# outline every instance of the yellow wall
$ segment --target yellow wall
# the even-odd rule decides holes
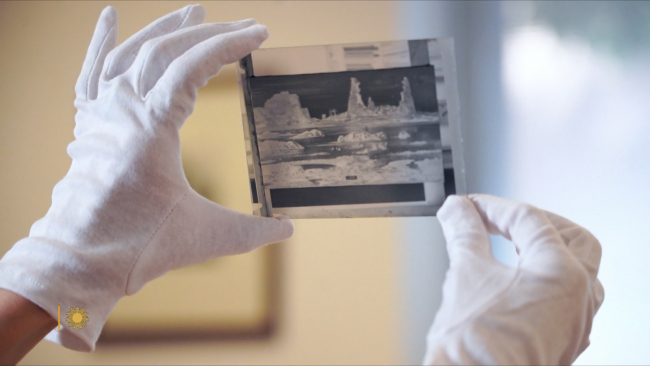
[[[297,220],[295,237],[282,247],[281,317],[278,331],[272,339],[263,341],[189,343],[101,348],[91,354],[77,353],[43,341],[22,361],[26,364],[199,363],[249,364],[254,363],[373,364],[402,362],[398,267],[395,219],[335,219],[331,220]],[[27,235],[31,224],[43,215],[49,206],[52,186],[67,172],[70,160],[64,149],[71,140],[74,123],[73,90],[97,16],[107,2],[30,2],[0,2],[0,203],[0,253],[4,253],[14,242]],[[274,47],[394,39],[397,4],[389,2],[317,2],[265,1],[261,2],[206,2],[207,21],[228,21],[252,17],[269,26],[271,37],[263,47]],[[200,162],[201,154],[209,154],[205,161],[217,163],[203,168],[216,201],[243,212],[250,210],[241,123],[234,68],[227,67],[200,92],[196,110],[182,131],[183,154]],[[120,2],[111,3],[120,13],[120,41],[158,17],[187,4],[183,2]]]

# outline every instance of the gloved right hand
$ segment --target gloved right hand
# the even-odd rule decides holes
[[[481,364],[536,365],[571,364],[589,344],[589,336],[593,319],[604,298],[603,288],[597,276],[601,255],[601,245],[587,230],[562,217],[529,205],[486,195],[471,195],[467,197],[449,196],[437,215],[446,238],[450,263],[443,289],[443,301],[428,335],[425,364]],[[519,254],[518,267],[512,268],[501,264],[491,255],[489,234],[501,235],[513,242]]]
[[[238,213],[204,199],[191,189],[183,173],[180,154],[179,129],[193,110],[198,90],[226,64],[237,61],[259,47],[268,36],[266,28],[251,20],[229,23],[202,24],[205,13],[201,6],[188,6],[156,21],[117,47],[117,14],[113,8],[106,8],[101,14],[77,83],[75,140],[67,148],[72,161],[69,172],[54,188],[51,207],[45,217],[34,224],[28,237],[18,242],[0,261],[0,286],[20,295],[41,307],[56,319],[57,309],[84,308],[88,316],[87,326],[74,330],[62,319],[62,332],[52,331],[46,338],[76,350],[91,351],[110,312],[121,297],[136,293],[148,282],[170,270],[224,256],[247,252],[263,245],[284,240],[293,234],[293,225],[290,219],[266,218]]]

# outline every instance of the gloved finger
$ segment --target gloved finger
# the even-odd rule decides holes
[[[597,276],[602,254],[602,248],[599,242],[589,231],[567,219],[554,213],[544,211],[545,215],[548,219],[555,227],[564,241],[570,251],[583,265],[589,274],[593,281]]]
[[[133,85],[135,85],[141,97],[143,97],[151,90],[170,64],[178,57],[197,44],[217,35],[242,29],[252,26],[257,23],[252,19],[229,23],[218,23],[204,24],[183,29],[173,33],[150,40],[143,45],[129,72]]]
[[[107,58],[106,64],[104,67],[104,79],[109,80],[124,73],[132,64],[144,43],[150,40],[184,28],[197,25],[202,23],[205,17],[205,9],[200,5],[190,5],[166,15],[153,22],[132,36],[115,49]]]
[[[208,80],[219,72],[222,66],[239,60],[259,47],[268,37],[267,29],[262,25],[254,25],[247,28],[213,37],[196,45],[174,61],[170,65],[148,97],[156,104],[165,106],[174,105],[173,100],[177,99],[191,101],[196,100],[197,90],[206,84]],[[184,119],[177,121],[182,124]]]
[[[488,233],[480,216],[472,202],[466,197],[452,195],[447,198],[437,214],[438,220],[440,221],[447,244],[447,248],[451,263],[461,261],[463,257],[469,253],[488,259],[492,258]]]
[[[84,100],[91,100],[96,99],[97,95],[99,77],[107,54],[115,47],[117,40],[118,15],[114,7],[108,6],[101,13],[92,38],[83,64],[81,73],[76,83],[75,90],[77,97]]]
[[[594,282],[593,289],[594,298],[595,306],[593,310],[593,314],[595,314],[598,310],[602,304],[604,300],[604,289],[602,283],[596,278]]]
[[[512,241],[517,248],[520,256],[520,266],[538,267],[541,271],[550,270],[559,263],[558,255],[566,250],[560,235],[545,215],[543,211],[531,205],[526,204],[488,195],[474,194],[467,196],[474,204],[491,234],[501,235]]]

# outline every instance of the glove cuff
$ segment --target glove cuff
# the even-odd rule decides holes
[[[98,275],[88,279],[78,257],[81,253],[75,253],[62,244],[43,239],[30,237],[17,242],[14,246],[0,261],[0,287],[24,297],[40,307],[56,320],[58,316],[58,306],[61,310],[60,333],[57,327],[48,334],[45,339],[77,351],[91,352],[111,311],[121,297],[116,291],[107,291],[108,287],[91,285],[102,279]],[[75,317],[71,323],[67,322],[68,313],[77,308],[87,314],[87,322],[82,315]],[[74,313],[70,313],[71,321]]]

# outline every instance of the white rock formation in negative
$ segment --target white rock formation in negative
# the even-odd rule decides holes
[[[347,112],[337,113],[336,109],[330,109],[329,115],[322,114],[320,119],[311,117],[308,109],[301,106],[299,96],[285,91],[276,94],[266,101],[263,107],[257,107],[253,109],[256,126],[264,128],[270,127],[303,126],[310,124],[348,122],[353,122],[363,117],[386,117],[401,120],[414,118],[417,114],[408,78],[404,77],[402,81],[402,90],[400,94],[401,98],[398,106],[388,105],[376,105],[370,96],[367,105],[362,100],[360,82],[355,78],[350,78],[350,92],[348,100]]]
[[[368,104],[367,109],[372,112],[375,113],[379,110],[378,109],[375,105],[374,102],[370,96],[368,99]]]
[[[292,139],[306,139],[318,137],[325,137],[324,133],[319,130],[315,129],[311,129],[313,130],[303,132],[297,135],[292,137]]]
[[[385,132],[379,132],[374,134],[367,132],[353,132],[347,135],[338,137],[337,142],[362,142],[383,141],[387,139]]]
[[[399,103],[398,109],[397,111],[400,116],[406,116],[410,117],[414,116],[416,112],[414,103],[408,78],[404,77],[402,81],[403,89],[401,93],[401,99]]]
[[[351,78],[351,84],[347,112],[349,117],[352,118],[366,116],[370,114],[362,99],[361,95],[360,82],[355,78]]]
[[[307,108],[302,108],[298,95],[284,91],[274,95],[264,103],[264,107],[260,107],[254,108],[254,117],[257,124],[272,126],[287,126],[311,123],[311,118]]]
[[[409,133],[406,131],[400,131],[398,135],[398,139],[405,140],[411,137]]]
[[[348,115],[347,111],[345,112],[331,116],[329,116],[325,119],[326,121],[335,122],[344,122],[348,120]]]
[[[285,141],[268,140],[262,141],[259,145],[260,151],[281,150],[303,150],[304,148],[303,146],[295,142],[291,141]]]
[[[372,116],[383,116],[403,118],[412,118],[416,113],[414,102],[408,78],[404,77],[402,81],[402,92],[400,93],[401,99],[398,106],[384,105],[377,106],[370,96],[366,107],[362,99],[360,82],[355,78],[351,78],[351,83],[347,114],[349,119],[354,119],[359,117]]]

